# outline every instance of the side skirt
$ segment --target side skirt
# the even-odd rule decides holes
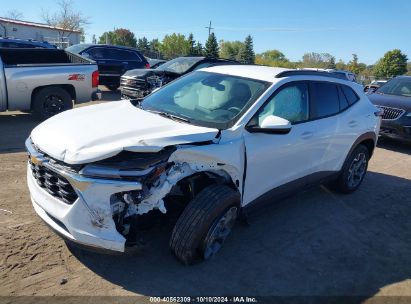
[[[280,202],[285,199],[292,196],[297,193],[303,192],[320,185],[326,183],[332,182],[336,180],[341,172],[338,171],[322,171],[301,178],[290,182],[273,189],[269,191],[252,201],[242,208],[242,215],[246,218],[262,209],[264,209],[270,206]]]

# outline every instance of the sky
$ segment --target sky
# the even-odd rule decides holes
[[[306,52],[330,53],[338,59],[349,61],[354,53],[358,55],[360,61],[372,65],[389,50],[396,48],[401,49],[411,61],[411,0],[255,0],[205,0],[201,1],[191,0],[150,0],[73,0],[75,8],[90,18],[90,24],[86,26],[86,42],[90,42],[94,33],[97,38],[104,32],[118,28],[127,28],[134,32],[137,38],[145,36],[149,39],[157,38],[162,39],[165,35],[175,32],[187,35],[192,31],[194,38],[204,44],[208,35],[208,26],[210,19],[218,40],[243,40],[249,34],[253,37],[255,53],[259,53],[269,49],[279,49],[292,61],[299,61]],[[42,9],[51,13],[57,9],[56,0],[0,0],[0,16],[11,10],[19,10],[23,15],[23,20],[42,23],[41,14]]]

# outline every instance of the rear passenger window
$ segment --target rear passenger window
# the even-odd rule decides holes
[[[344,94],[341,86],[338,87],[338,88],[340,104],[340,111],[342,111],[349,107],[349,104],[347,99]]]
[[[141,61],[139,57],[134,53],[126,50],[121,50],[111,49],[110,52],[111,58],[115,60],[134,61]]]
[[[340,105],[337,85],[331,83],[321,82],[312,82],[310,86],[311,99],[312,103],[311,112],[311,118],[315,119],[318,118],[330,116],[335,114],[340,111]]]
[[[95,47],[97,48],[93,48],[85,52],[86,53],[88,53],[91,58],[91,59],[95,60],[104,59],[108,59],[106,50],[105,49],[100,47]]]
[[[342,86],[343,93],[347,99],[349,104],[350,106],[359,100],[359,98],[355,92],[352,89],[347,86]]]

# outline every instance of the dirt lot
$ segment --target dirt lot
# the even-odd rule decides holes
[[[347,196],[337,195],[321,187],[309,191],[277,204],[251,219],[251,226],[238,225],[222,251],[216,258],[208,262],[190,267],[184,267],[175,260],[168,249],[169,226],[152,233],[153,241],[145,251],[135,256],[108,256],[68,248],[64,242],[50,231],[35,214],[31,205],[25,179],[26,169],[26,155],[23,148],[24,141],[36,123],[29,114],[16,112],[0,114],[0,259],[0,295],[144,295],[148,296],[219,295],[358,295],[366,298],[378,295],[411,295],[411,146],[388,141],[381,141],[370,164],[369,172],[363,185],[356,193]],[[115,95],[106,93],[106,99],[116,99]]]

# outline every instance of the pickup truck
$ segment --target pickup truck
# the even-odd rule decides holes
[[[98,99],[99,72],[95,62],[77,55],[55,49],[30,49],[0,48],[0,112],[10,110],[32,111],[37,118],[43,120],[63,111],[73,108],[73,103],[80,103]]]

